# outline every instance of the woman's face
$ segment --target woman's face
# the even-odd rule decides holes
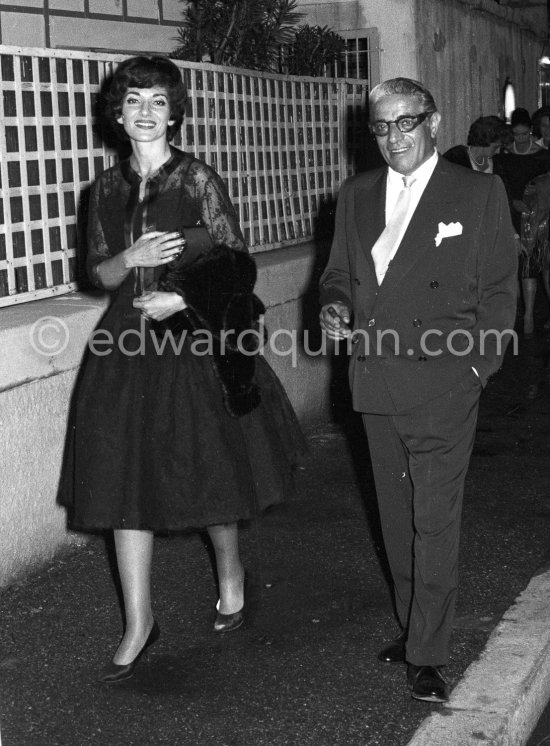
[[[175,121],[170,117],[170,106],[166,89],[162,87],[154,87],[152,88],[130,88],[125,94],[122,101],[122,114],[116,121],[123,125],[125,131],[131,140],[142,142],[151,142],[161,139],[166,139],[168,127]]]
[[[519,145],[526,144],[529,142],[531,134],[530,128],[525,125],[518,124],[513,127],[512,132],[514,139],[515,143]]]

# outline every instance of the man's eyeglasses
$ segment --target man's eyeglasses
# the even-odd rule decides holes
[[[404,115],[399,117],[395,120],[388,121],[382,120],[376,121],[370,125],[371,130],[376,137],[383,137],[389,134],[391,124],[395,124],[398,130],[403,133],[407,133],[412,131],[417,127],[429,116],[434,112],[425,112],[417,115]]]

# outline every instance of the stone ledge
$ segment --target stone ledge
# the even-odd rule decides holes
[[[0,392],[33,381],[71,370],[79,366],[89,336],[107,306],[108,298],[103,294],[89,294],[81,292],[74,292],[66,295],[32,302],[4,309],[0,317],[0,348],[10,351],[0,359]]]
[[[37,380],[78,368],[89,337],[108,305],[108,296],[103,293],[91,291],[87,292],[73,292],[63,296],[54,297],[5,308],[0,315],[0,348],[10,352],[0,358],[0,392]],[[312,241],[255,255],[258,268],[257,293],[267,308],[281,305],[298,299],[308,291],[315,268],[317,251]]]
[[[316,246],[312,241],[286,248],[277,249],[254,255],[258,269],[258,280],[256,290],[257,294],[267,308],[287,302],[294,301],[311,291],[316,289],[313,283],[320,256],[328,255],[328,242],[320,243]]]

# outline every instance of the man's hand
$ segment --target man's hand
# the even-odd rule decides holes
[[[349,309],[345,304],[337,302],[333,302],[322,307],[320,314],[320,323],[322,328],[330,339],[337,340],[349,338],[352,332],[350,326],[351,313]]]

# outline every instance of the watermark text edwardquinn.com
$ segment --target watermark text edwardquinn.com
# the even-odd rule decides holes
[[[518,350],[518,335],[513,329],[497,330],[493,329],[481,330],[474,335],[470,330],[455,329],[448,333],[435,329],[428,329],[423,332],[414,348],[402,345],[398,331],[392,329],[378,330],[374,333],[358,328],[345,341],[335,344],[317,331],[280,328],[267,332],[262,318],[258,328],[241,331],[235,338],[236,330],[222,330],[218,336],[207,329],[192,331],[184,329],[178,335],[170,330],[155,331],[147,320],[142,317],[139,329],[131,328],[124,330],[116,337],[107,329],[98,328],[91,333],[87,344],[91,353],[100,357],[108,357],[116,347],[122,354],[132,357],[145,354],[149,345],[155,354],[162,355],[170,347],[177,356],[185,350],[199,356],[212,355],[215,348],[220,355],[235,347],[244,355],[264,354],[267,349],[276,356],[290,357],[293,368],[298,365],[299,352],[312,357],[334,354],[349,354],[357,343],[361,343],[361,354],[386,356],[390,354],[434,358],[447,354],[459,357],[468,356],[474,349],[483,356],[488,344],[493,354],[501,355],[509,341],[515,356]],[[29,337],[31,345],[38,354],[50,357],[64,353],[70,342],[70,329],[63,319],[53,316],[45,316],[37,320],[30,329]]]

